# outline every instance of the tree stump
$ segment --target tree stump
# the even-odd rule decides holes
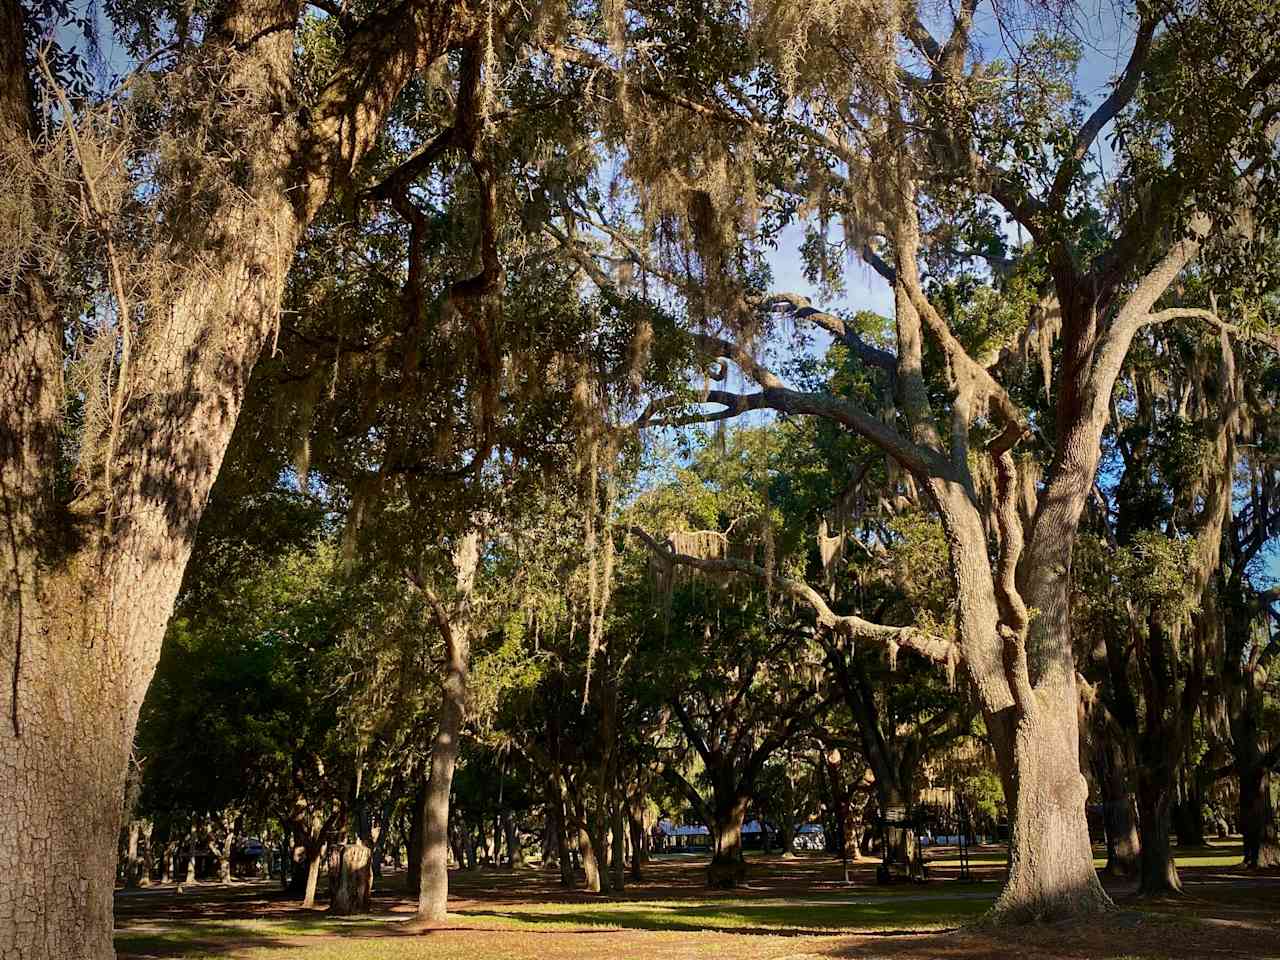
[[[369,912],[372,886],[371,850],[358,840],[349,844],[334,845],[329,852],[328,869],[330,896],[329,912],[336,915],[347,915]]]

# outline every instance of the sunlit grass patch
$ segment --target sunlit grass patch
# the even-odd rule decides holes
[[[728,930],[840,932],[931,929],[957,925],[981,915],[990,905],[997,891],[989,886],[989,896],[850,896],[825,902],[816,898],[802,902],[743,900],[671,901],[639,901],[593,905],[573,904],[524,904],[512,908],[496,907],[472,908],[459,913],[463,916],[506,926],[532,926],[565,928],[583,926],[630,929],[699,931],[706,930]]]

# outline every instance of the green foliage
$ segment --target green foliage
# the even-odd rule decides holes
[[[283,812],[288,793],[300,779],[329,795],[344,795],[354,774],[352,759],[341,738],[337,702],[327,693],[335,684],[337,638],[349,598],[333,579],[334,549],[322,542],[311,549],[289,551],[240,575],[218,601],[204,604],[197,615],[179,618],[173,623],[140,719],[136,752],[144,761],[143,807],[163,819],[213,815],[232,807],[270,817]]]

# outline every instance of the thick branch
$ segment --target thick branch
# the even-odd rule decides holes
[[[737,345],[715,337],[697,335],[696,341],[708,355],[732,359],[750,377],[766,389],[757,394],[743,395],[722,391],[710,391],[705,402],[719,403],[742,412],[751,409],[771,409],[784,413],[818,416],[841,424],[873,442],[907,469],[921,476],[952,477],[954,472],[950,464],[936,452],[913,442],[879,418],[874,416],[853,401],[827,394],[804,393],[788,389],[777,376],[763,367]]]
[[[806,297],[791,293],[773,293],[764,302],[765,308],[781,308],[794,320],[806,320],[818,326],[838,339],[866,364],[884,370],[892,377],[896,376],[897,358],[893,353],[868,343],[860,337],[858,333],[839,317],[814,308]]]

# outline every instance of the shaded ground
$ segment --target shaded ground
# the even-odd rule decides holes
[[[117,894],[117,948],[122,958],[241,957],[257,960],[329,960],[335,958],[530,960],[553,957],[571,960],[625,960],[632,957],[797,960],[804,958],[873,958],[982,960],[1013,957],[1023,960],[1280,957],[1280,874],[1257,874],[1239,869],[1239,846],[1217,845],[1179,857],[1188,895],[1171,901],[1136,901],[1131,885],[1108,885],[1121,910],[1103,922],[991,931],[973,926],[999,892],[1004,856],[997,848],[978,852],[970,881],[961,881],[949,851],[936,851],[929,884],[876,887],[873,863],[853,864],[846,884],[841,862],[823,856],[753,859],[748,887],[728,893],[703,888],[704,861],[695,857],[657,861],[646,867],[646,879],[609,898],[561,889],[552,877],[534,870],[451,874],[450,923],[425,932],[410,925],[414,905],[404,897],[402,877],[390,876],[380,881],[371,915],[353,919],[329,918],[322,907],[308,911],[283,896],[275,883],[251,882],[227,888],[199,884],[180,894],[170,887]]]

